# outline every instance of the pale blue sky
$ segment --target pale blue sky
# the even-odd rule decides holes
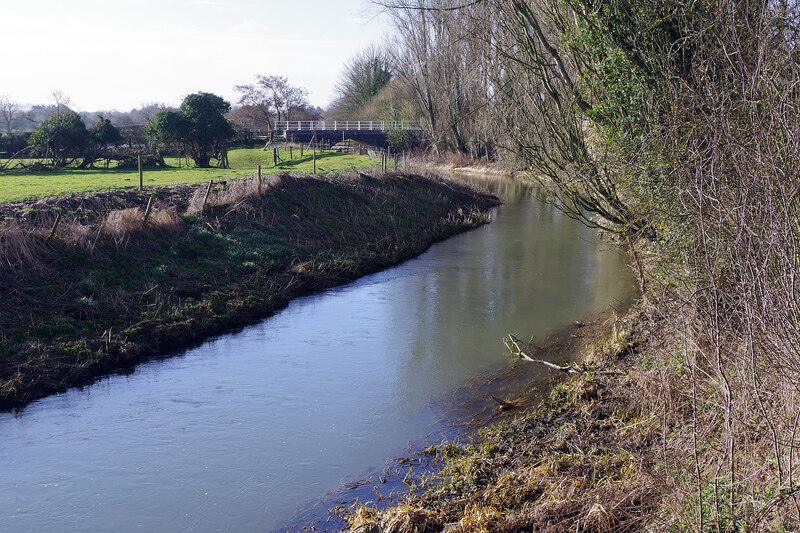
[[[369,18],[369,0],[0,0],[0,93],[24,104],[52,104],[51,92],[60,91],[70,98],[73,109],[86,111],[116,109],[125,111],[153,101],[176,106],[186,94],[199,91],[215,92],[232,102],[236,97],[233,85],[251,82],[256,74],[288,76],[290,83],[308,88],[312,104],[324,107],[332,100],[334,85],[344,62],[360,49],[383,40],[389,31],[382,19]]]

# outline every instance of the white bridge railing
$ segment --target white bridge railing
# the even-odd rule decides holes
[[[322,120],[320,121],[276,121],[275,126],[275,130],[282,131],[376,131],[399,130],[421,130],[421,125],[419,121],[348,121]]]

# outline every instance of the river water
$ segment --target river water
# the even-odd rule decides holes
[[[610,305],[624,305],[633,294],[621,256],[599,243],[592,232],[542,201],[537,191],[507,178],[480,180],[506,201],[490,224],[440,243],[418,258],[350,284],[296,300],[275,316],[235,333],[220,336],[175,356],[139,365],[132,373],[104,378],[93,385],[46,398],[18,411],[0,414],[0,503],[4,511],[0,532],[269,531],[285,524],[302,505],[382,466],[387,457],[403,453],[409,442],[438,437],[450,431],[436,400],[471,377],[509,364],[501,338],[510,332],[540,335]]]

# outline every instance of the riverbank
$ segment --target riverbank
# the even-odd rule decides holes
[[[694,264],[690,237],[668,226],[659,241],[633,241],[632,259],[643,296],[628,313],[611,323],[588,344],[580,371],[555,387],[548,397],[513,421],[484,428],[467,447],[447,442],[428,449],[445,465],[435,474],[418,481],[397,505],[378,511],[369,503],[352,508],[347,516],[350,532],[583,531],[796,531],[800,515],[800,485],[796,480],[798,420],[795,387],[786,384],[795,368],[796,322],[781,305],[797,301],[780,273],[770,272],[771,278],[752,277],[752,259],[726,260],[724,270],[709,270],[707,263]],[[769,305],[759,299],[757,305],[738,292],[743,278],[761,291],[769,278]],[[740,243],[727,241],[736,233],[724,233],[722,252],[741,253]],[[706,277],[713,279],[713,299],[709,300]],[[773,248],[752,248],[771,257]],[[781,256],[782,267],[793,263]]]
[[[642,407],[640,373],[635,372],[633,360],[642,356],[645,316],[641,303],[629,311],[582,327],[581,337],[565,346],[554,345],[547,350],[564,354],[577,349],[583,356],[576,368],[580,371],[557,383],[543,399],[535,396],[532,390],[510,401],[517,415],[481,429],[469,445],[446,442],[425,449],[444,465],[435,475],[418,479],[398,505],[377,512],[371,504],[357,506],[347,518],[352,532],[446,531],[450,532],[495,531],[642,531],[653,522],[657,491],[651,470],[661,427],[659,418]],[[498,414],[507,407],[497,406]]]
[[[230,180],[213,188],[181,186],[78,195],[3,206],[2,255],[0,298],[5,302],[0,317],[0,406],[17,406],[144,359],[264,317],[282,307],[293,297],[349,281],[419,254],[435,242],[489,221],[487,210],[500,202],[494,197],[437,178],[391,174],[375,177],[355,173],[322,177],[282,175],[263,180]]]
[[[771,460],[769,421],[745,425],[737,437],[750,443],[746,452],[726,457],[721,451],[724,441],[708,429],[722,414],[712,401],[709,383],[689,366],[683,330],[675,326],[686,320],[687,308],[668,284],[653,284],[632,308],[586,336],[587,341],[576,372],[554,386],[549,394],[514,418],[483,427],[468,445],[444,442],[427,449],[443,465],[436,473],[416,481],[398,504],[378,511],[371,502],[354,507],[346,515],[350,533],[433,532],[562,532],[716,531],[709,516],[734,507],[741,516],[735,531],[791,531],[797,515],[796,495],[799,490],[776,490],[776,480],[785,466]],[[721,458],[739,469],[756,473],[746,485],[736,487],[737,495],[714,486],[728,480],[703,466]],[[644,270],[651,281],[659,267],[645,259]],[[746,507],[734,503],[734,498],[748,498]],[[697,518],[703,528],[688,527]],[[517,397],[512,403],[525,404]]]

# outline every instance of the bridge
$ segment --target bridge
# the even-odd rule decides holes
[[[377,120],[359,121],[317,120],[319,121],[276,121],[273,132],[274,136],[281,137],[299,142],[309,142],[313,139],[329,141],[334,143],[348,139],[363,141],[375,146],[385,146],[387,142],[387,132],[398,131],[403,131],[413,135],[418,135],[422,130],[421,123],[417,121],[381,121]]]

